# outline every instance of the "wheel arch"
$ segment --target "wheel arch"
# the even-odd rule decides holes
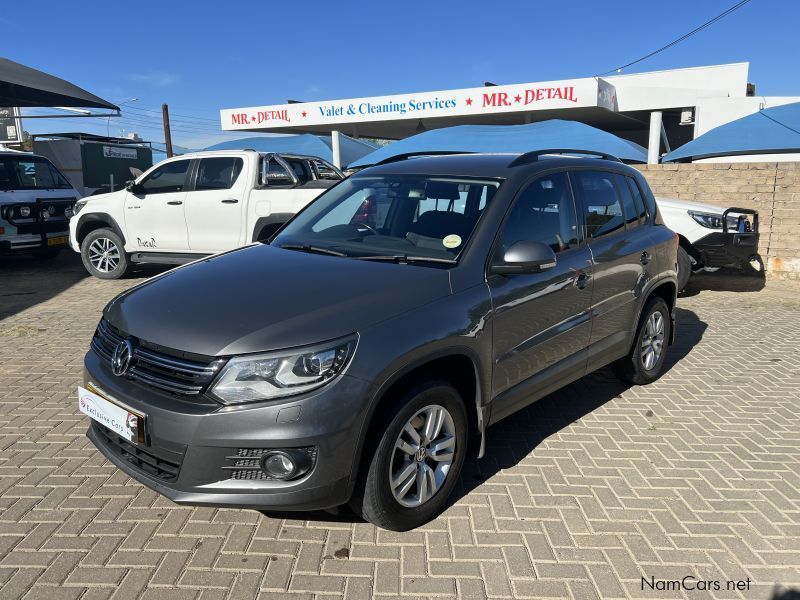
[[[265,217],[259,217],[256,221],[252,231],[251,242],[264,241],[262,234],[266,229],[269,233],[269,236],[273,235],[278,229],[291,219],[293,215],[290,213],[275,213]]]
[[[367,466],[364,457],[364,452],[374,433],[374,426],[392,405],[392,401],[425,379],[441,379],[451,384],[459,393],[464,403],[468,421],[468,444],[471,448],[475,442],[480,444],[479,456],[483,453],[486,425],[488,420],[484,414],[484,408],[481,404],[482,394],[482,382],[478,356],[472,349],[460,347],[440,351],[423,357],[412,362],[395,372],[382,383],[372,395],[372,399],[359,436],[350,479],[350,494]]]
[[[79,248],[87,235],[93,231],[104,228],[110,229],[122,239],[123,247],[127,242],[124,234],[114,218],[106,213],[92,213],[87,215],[79,217],[79,221],[76,228],[76,235]]]
[[[637,326],[641,318],[641,314],[648,301],[655,296],[661,297],[667,305],[670,313],[670,344],[674,343],[675,333],[675,309],[677,297],[677,282],[672,279],[663,279],[658,281],[643,295],[643,299],[639,307],[636,320]]]
[[[689,255],[693,259],[694,259],[698,266],[702,266],[702,258],[700,254],[689,240],[685,236],[681,234],[676,232],[679,242],[679,246],[685,250]]]

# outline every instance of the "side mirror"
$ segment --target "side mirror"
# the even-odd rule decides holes
[[[137,194],[141,192],[141,188],[136,184],[135,180],[131,180],[126,182],[125,189],[129,192],[133,194]]]
[[[539,272],[556,266],[556,256],[551,247],[543,243],[525,240],[520,240],[507,249],[499,262],[495,262],[490,268],[490,272],[494,274],[515,274]]]

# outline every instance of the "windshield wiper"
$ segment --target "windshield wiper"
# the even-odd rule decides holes
[[[353,258],[362,260],[381,261],[386,261],[400,263],[425,262],[429,262],[449,264],[456,264],[456,259],[450,259],[421,256],[412,256],[404,254],[396,254],[394,255],[383,255],[361,256],[354,256]]]
[[[346,253],[326,248],[308,245],[296,244],[283,244],[279,246],[284,249],[297,250],[310,253],[316,253],[342,257],[348,256]]]

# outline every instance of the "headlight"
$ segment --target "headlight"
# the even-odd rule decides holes
[[[723,216],[720,214],[707,213],[692,211],[688,211],[689,215],[698,223],[702,226],[708,228],[721,230],[723,227]],[[728,230],[737,231],[737,218],[733,216],[728,216],[727,220]]]
[[[356,335],[344,339],[315,346],[255,355],[235,357],[228,361],[209,391],[224,404],[234,404],[273,399],[302,393],[321,387],[345,370],[354,354],[357,342]]]
[[[85,200],[80,200],[76,202],[73,206],[72,211],[72,216],[77,215],[80,211],[85,206],[88,201],[89,200],[83,199]]]
[[[26,206],[23,206],[19,208],[19,213],[21,217],[25,218],[29,217],[31,212],[30,207]]]

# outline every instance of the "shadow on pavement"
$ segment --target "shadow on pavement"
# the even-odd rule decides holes
[[[57,257],[50,259],[41,259],[28,255],[0,255],[0,321],[38,304],[46,301],[74,285],[81,280],[89,276],[83,266],[79,255],[65,248]]]
[[[487,444],[485,457],[479,460],[473,457],[475,453],[472,449],[465,462],[459,483],[454,489],[449,505],[453,504],[503,469],[511,469],[536,449],[542,441],[580,419],[611,400],[618,397],[631,386],[618,380],[611,371],[609,366],[569,385],[490,427],[487,432]],[[665,374],[688,354],[701,340],[708,325],[693,312],[682,308],[676,308],[677,327],[675,343],[670,347],[665,364]],[[312,520],[338,522],[361,520],[346,509],[342,509],[340,513],[332,514],[324,511],[304,512],[281,512],[261,511],[266,517],[296,520]]]
[[[697,295],[702,291],[733,292],[757,292],[763,289],[767,283],[763,269],[759,272],[750,269],[743,272],[735,269],[721,269],[715,272],[699,272],[692,275],[685,289],[681,292],[680,297],[689,297]]]
[[[63,249],[55,259],[38,259],[28,255],[0,255],[0,321],[50,299],[90,276],[83,265],[80,256],[68,249]],[[173,267],[169,265],[144,264],[135,266],[126,279],[137,279],[153,277]]]

